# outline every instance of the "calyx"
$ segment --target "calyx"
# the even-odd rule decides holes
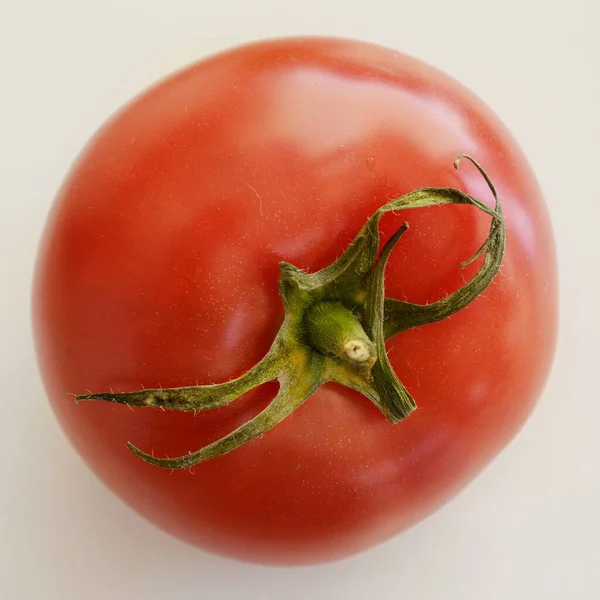
[[[361,392],[393,423],[403,420],[416,408],[415,401],[390,366],[384,342],[401,331],[441,320],[466,307],[494,280],[502,262],[505,245],[505,226],[500,203],[493,185],[483,168],[471,157],[462,154],[454,162],[456,169],[462,157],[470,160],[485,179],[495,198],[495,208],[490,208],[475,198],[454,188],[422,188],[390,201],[376,211],[367,221],[346,251],[331,265],[315,273],[306,273],[287,263],[280,263],[279,288],[285,310],[284,321],[270,349],[263,359],[239,378],[219,384],[165,389],[149,389],[125,393],[98,393],[77,396],[76,401],[104,401],[138,407],[157,407],[170,410],[203,411],[227,405],[248,391],[269,381],[278,380],[280,387],[275,399],[258,415],[227,435],[193,453],[174,458],[157,458],[128,443],[128,448],[146,462],[168,469],[184,469],[231,451],[270,430],[300,406],[325,382],[333,381]],[[400,227],[380,251],[379,221],[388,212],[449,204],[469,204],[491,216],[489,235],[476,254],[461,267],[485,255],[477,274],[460,289],[436,302],[424,305],[386,298],[384,292],[384,271],[393,248],[408,228],[407,223]]]

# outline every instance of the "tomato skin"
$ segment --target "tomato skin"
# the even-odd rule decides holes
[[[537,401],[550,367],[556,338],[557,298],[554,246],[547,212],[536,180],[513,138],[488,108],[462,86],[439,71],[392,50],[348,40],[311,38],[268,41],[241,47],[196,64],[162,82],[132,102],[98,132],[71,171],[54,204],[40,248],[34,291],[34,322],[40,369],[57,418],[83,459],[106,484],[143,516],[180,538],[219,553],[251,561],[288,564],[333,560],[364,549],[401,531],[438,508],[473,478],[516,433]],[[195,414],[90,403],[76,405],[71,394],[201,384],[227,380],[244,372],[265,354],[284,315],[277,289],[278,263],[283,260],[312,272],[329,264],[343,251],[370,214],[389,199],[424,186],[454,186],[491,203],[490,192],[473,167],[451,168],[456,154],[472,154],[487,169],[503,201],[508,243],[502,271],[487,291],[468,308],[444,321],[406,331],[388,342],[390,361],[420,408],[405,421],[393,426],[363,396],[335,384],[324,385],[304,406],[270,432],[238,450],[183,472],[168,472],[142,462],[125,448],[126,441],[155,454],[174,456],[196,450],[248,420],[274,396],[276,384],[268,384],[219,410]],[[409,211],[383,220],[384,238],[405,219],[411,224],[387,267],[386,295],[421,303],[433,301],[460,287],[478,267],[457,268],[485,240],[490,219],[467,205]]]

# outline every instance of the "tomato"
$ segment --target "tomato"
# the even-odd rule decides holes
[[[306,563],[336,559],[380,543],[431,513],[464,487],[516,434],[541,394],[552,359],[556,335],[557,289],[554,247],[548,215],[536,179],[509,131],[477,97],[443,73],[396,51],[346,39],[299,38],[254,43],[213,56],[164,80],[126,106],[96,134],[70,172],[51,210],[39,253],[34,290],[34,322],[39,364],[53,408],[70,441],[99,478],[139,513],[169,533],[215,552],[258,563]],[[276,382],[265,383],[225,407],[199,413],[96,402],[75,403],[73,395],[112,390],[119,392],[214,383],[240,376],[266,355],[285,314],[278,291],[279,263],[286,260],[309,274],[327,266],[343,253],[369,216],[387,201],[421,187],[453,187],[493,205],[492,193],[473,164],[452,169],[454,157],[467,152],[485,167],[502,200],[507,244],[501,270],[489,287],[464,310],[439,322],[409,329],[387,341],[389,363],[416,401],[418,410],[394,425],[362,394],[336,383],[324,383],[304,404],[273,429],[233,451],[187,469],[171,471],[147,463],[127,450],[126,441],[156,456],[183,456],[229,433],[265,408],[277,392]],[[380,231],[384,241],[406,220],[410,226],[391,256],[385,275],[385,296],[427,305],[458,289],[478,271],[478,262],[459,269],[488,236],[490,216],[469,206],[450,205],[405,211],[382,218]]]

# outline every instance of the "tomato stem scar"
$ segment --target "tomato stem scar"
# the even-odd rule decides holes
[[[125,393],[90,393],[76,397],[76,401],[101,401],[125,405],[185,411],[206,411],[229,404],[248,391],[269,381],[277,380],[280,386],[278,394],[262,412],[227,435],[193,453],[173,458],[154,457],[128,442],[127,447],[144,461],[166,469],[185,469],[229,452],[251,441],[274,427],[304,403],[324,382],[333,381],[359,391],[376,405],[389,421],[397,423],[408,417],[416,407],[416,403],[388,362],[385,341],[407,329],[439,321],[465,308],[489,286],[499,271],[504,256],[506,235],[502,207],[494,186],[484,169],[472,157],[461,155],[455,159],[455,169],[463,158],[471,162],[487,183],[495,200],[493,209],[472,196],[453,188],[421,188],[386,203],[369,218],[347,249],[334,263],[315,273],[307,273],[288,263],[280,263],[279,289],[285,311],[283,323],[266,356],[242,376],[220,384],[162,389],[146,389]],[[458,290],[435,302],[424,305],[386,298],[384,282],[387,263],[395,246],[408,229],[408,224],[402,225],[380,250],[379,223],[386,213],[403,210],[454,204],[470,205],[492,217],[488,236],[477,252],[460,266],[464,267],[484,255],[481,267],[473,278]]]

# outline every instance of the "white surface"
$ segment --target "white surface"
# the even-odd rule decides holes
[[[599,238],[600,40],[596,28],[600,14],[595,0],[561,2],[514,0],[397,1],[305,0],[289,4],[281,0],[187,1],[0,0],[0,350],[1,396],[0,403],[0,598],[10,600],[291,599],[426,599],[600,599],[600,433],[600,398],[597,359],[600,340]],[[155,79],[211,51],[246,39],[302,33],[317,33],[356,37],[398,48],[442,68],[470,87],[493,107],[517,136],[544,187],[556,230],[561,272],[562,318],[559,348],[552,377],[539,407],[519,436],[475,482],[434,516],[378,549],[337,564],[298,569],[270,569],[232,562],[189,548],[145,523],[102,487],[67,444],[49,409],[36,370],[30,332],[29,295],[35,249],[49,205],[70,164],[95,128],[119,105]]]

